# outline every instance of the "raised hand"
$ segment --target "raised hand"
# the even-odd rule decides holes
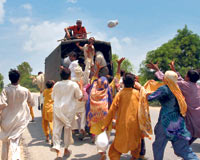
[[[64,68],[64,66],[60,66],[60,69],[63,70]]]
[[[121,73],[120,72],[121,64],[125,59],[123,56],[120,60],[117,60],[118,65],[117,68],[117,74]]]
[[[99,70],[103,67],[101,66],[100,66],[99,62],[96,62],[97,69],[99,69]]]
[[[119,60],[117,60],[118,65],[122,65],[121,64],[125,59],[125,57],[123,57]]]
[[[149,69],[152,69],[156,71],[159,71],[158,62],[155,64],[154,65],[151,61],[150,63],[146,65]]]
[[[175,65],[175,61],[173,61],[175,60],[171,61],[169,65],[171,70],[175,72],[176,72],[175,67],[174,63]]]

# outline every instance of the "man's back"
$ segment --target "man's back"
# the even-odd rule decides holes
[[[52,97],[54,101],[54,108],[64,108],[69,110],[73,108],[73,109],[75,108],[76,100],[81,98],[82,94],[82,93],[77,83],[70,80],[63,80],[58,82],[54,85],[53,90]]]
[[[7,105],[6,106],[2,111],[1,116],[2,119],[1,124],[2,130],[2,134],[0,134],[0,139],[1,139],[5,136],[12,136],[16,134],[16,132],[20,132],[18,133],[21,134],[22,130],[20,130],[21,125],[22,126],[26,126],[29,122],[30,118],[30,113],[27,102],[28,103],[33,106],[34,104],[31,94],[28,89],[25,88],[20,86],[21,85],[8,85],[8,86],[4,88],[0,97],[1,104],[2,102]]]

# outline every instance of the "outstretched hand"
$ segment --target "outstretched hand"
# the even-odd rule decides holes
[[[64,66],[60,66],[60,69],[63,70],[64,68]]]
[[[156,71],[159,71],[158,62],[155,64],[154,65],[151,61],[150,63],[146,65],[149,69],[152,69]]]
[[[102,67],[99,62],[96,62],[96,66],[99,71]]]
[[[76,46],[79,46],[80,43],[78,42],[76,42]]]
[[[122,65],[121,64],[125,59],[125,57],[123,57],[119,60],[117,60],[118,65]]]
[[[171,70],[176,72],[175,67],[174,63],[175,65],[175,61],[173,61],[175,60],[171,61],[169,65]]]

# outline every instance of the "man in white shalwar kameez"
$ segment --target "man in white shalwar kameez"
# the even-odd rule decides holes
[[[77,101],[76,110],[76,115],[72,124],[72,128],[73,130],[78,129],[80,130],[80,139],[83,139],[85,131],[86,119],[86,111],[85,106],[87,99],[83,98],[83,100],[81,101]],[[81,79],[83,82],[83,86],[89,84],[89,78],[91,65],[91,61],[90,60],[86,60],[88,61],[85,61],[86,65],[85,69],[83,72],[82,69],[79,65],[74,69],[75,75],[75,77],[71,79],[76,82],[80,82]],[[85,90],[84,95],[84,97],[87,97],[86,92]]]
[[[0,134],[0,140],[2,140],[2,151],[1,160],[8,160],[9,147],[11,149],[12,159],[13,160],[20,160],[20,139],[24,131],[28,124],[31,119],[30,112],[28,105],[28,103],[33,106],[34,104],[30,91],[28,89],[21,86],[18,83],[20,76],[19,72],[16,70],[11,70],[9,73],[9,78],[11,82],[11,84],[5,87],[2,92],[0,96],[1,123],[0,124],[1,129]]]
[[[70,70],[66,68],[62,68],[60,75],[62,80],[58,82],[54,85],[52,94],[52,98],[54,101],[54,107],[53,126],[53,145],[52,150],[55,150],[57,153],[57,157],[61,157],[61,151],[60,153],[61,146],[60,146],[62,130],[64,126],[64,149],[65,147],[64,155],[70,155],[70,153],[68,149],[69,145],[73,143],[72,132],[72,128],[71,124],[73,120],[76,113],[76,106],[77,100],[82,98],[82,91],[77,83],[70,80],[70,74],[71,74]]]
[[[44,101],[43,94],[43,92],[45,88],[45,76],[43,72],[38,72],[38,75],[36,77],[32,77],[31,75],[32,80],[33,78],[32,82],[37,85],[40,91],[40,97],[38,99],[39,104],[38,102],[38,104],[41,110],[42,110]]]

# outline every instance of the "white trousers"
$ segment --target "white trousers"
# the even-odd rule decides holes
[[[57,114],[54,114],[53,121],[53,147],[51,148],[58,150],[62,149],[61,148],[61,136],[63,128],[64,126],[64,148],[66,148],[67,149],[71,143],[72,145],[74,141],[73,142],[72,133],[72,129],[70,127],[66,126],[65,125],[56,115]]]
[[[4,160],[8,160],[9,149],[11,150],[12,160],[20,160],[20,140],[21,136],[15,139],[11,139],[7,141],[3,141],[2,144],[2,152],[1,159]]]
[[[76,113],[76,115],[72,123],[72,130],[78,129],[81,130],[85,130],[86,120],[86,114],[85,110],[82,112],[80,112]]]

